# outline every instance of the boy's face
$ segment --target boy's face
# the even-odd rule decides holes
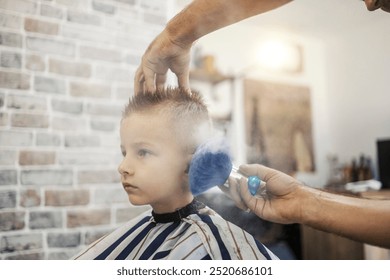
[[[120,129],[121,147],[124,157],[118,169],[121,175],[122,183],[131,203],[135,205],[141,205],[150,204],[156,213],[163,213],[172,212],[190,203],[192,199],[192,195],[188,187],[188,176],[185,172],[191,156],[185,153],[182,145],[178,141],[171,124],[167,115],[158,113],[132,113],[122,120]]]

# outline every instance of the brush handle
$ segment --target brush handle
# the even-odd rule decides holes
[[[265,189],[266,184],[265,182],[261,180],[258,176],[252,176],[248,177],[239,172],[238,168],[234,166],[233,165],[229,178],[233,178],[239,181],[242,177],[243,178],[247,179],[248,185],[248,187],[252,195],[256,197],[265,197],[266,195],[266,187]],[[227,188],[229,188],[229,184],[227,179],[223,186]]]

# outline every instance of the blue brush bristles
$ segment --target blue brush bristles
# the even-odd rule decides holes
[[[198,195],[206,191],[215,186],[223,185],[228,179],[233,167],[229,150],[229,148],[225,139],[217,138],[208,141],[199,146],[194,154],[189,167],[189,180],[191,192],[195,195]]]

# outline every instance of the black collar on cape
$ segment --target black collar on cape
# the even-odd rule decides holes
[[[203,203],[198,201],[194,199],[191,203],[182,208],[170,213],[165,213],[159,214],[152,211],[153,218],[156,223],[161,223],[178,222],[182,219],[192,214],[196,214],[201,209],[205,207]]]

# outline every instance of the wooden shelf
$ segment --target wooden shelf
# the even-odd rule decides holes
[[[364,250],[363,243],[357,242],[334,234],[314,229],[310,227],[301,225],[301,236],[303,259],[306,260],[360,260],[364,259]]]
[[[221,74],[217,72],[215,73],[210,73],[202,69],[195,69],[190,71],[190,79],[203,82],[207,82],[213,84],[217,84],[221,82],[226,80],[230,80],[234,79],[234,76],[229,76]]]

